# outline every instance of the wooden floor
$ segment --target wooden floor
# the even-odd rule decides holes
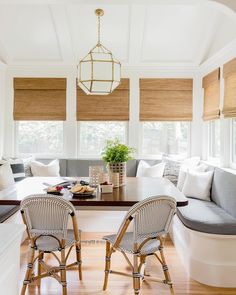
[[[109,278],[108,288],[106,292],[102,291],[104,263],[105,244],[99,240],[101,236],[100,234],[93,234],[89,233],[82,236],[83,242],[82,246],[83,264],[83,280],[81,283],[78,279],[78,274],[77,269],[67,271],[68,295],[122,295],[133,295],[132,282],[131,278],[119,276],[111,274]],[[185,294],[223,295],[236,294],[236,289],[215,288],[206,286],[190,279],[185,272],[178,257],[174,247],[171,241],[167,239],[165,250],[167,260],[174,285],[174,294],[184,295]],[[61,287],[56,280],[49,278],[42,279],[40,290],[36,284],[29,286],[27,294],[38,295],[61,295]],[[153,282],[143,282],[142,285],[140,295],[161,295],[170,294],[169,288],[167,286]],[[112,269],[121,270],[121,271],[128,270],[127,264],[123,257],[118,253],[114,253],[112,261]],[[21,252],[21,284],[22,282],[26,267],[28,246],[26,242],[22,245]],[[161,275],[160,267],[153,261],[150,262],[152,266],[152,275]],[[49,257],[47,259],[47,263],[52,264],[56,261]]]

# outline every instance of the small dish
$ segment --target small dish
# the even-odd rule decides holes
[[[48,192],[47,190],[47,194],[58,195],[59,196],[60,194],[60,196],[64,194],[59,191],[54,191]]]
[[[79,193],[72,193],[73,198],[86,198],[84,199],[88,198],[92,198],[96,197],[96,194],[93,192],[86,192],[82,193],[78,192]]]

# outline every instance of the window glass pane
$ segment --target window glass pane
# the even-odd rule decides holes
[[[235,164],[236,162],[236,119],[233,119],[232,122],[233,125],[232,128],[233,126],[232,130],[233,134],[232,135],[232,154],[233,152],[232,159]]]
[[[17,145],[17,150],[19,154],[41,154],[54,155],[58,155],[63,153],[63,122],[59,121],[21,121],[17,123],[17,137],[16,141]]]
[[[143,128],[142,151],[142,155],[158,155],[163,153],[167,154],[187,156],[189,139],[189,134],[190,122],[143,122]]]
[[[220,156],[220,120],[209,121],[209,156],[213,158],[219,158]]]
[[[80,155],[93,155],[100,156],[105,144],[108,139],[113,139],[118,138],[121,142],[126,143],[126,122],[103,122],[97,121],[99,122],[80,122],[80,132],[79,137],[80,135]]]

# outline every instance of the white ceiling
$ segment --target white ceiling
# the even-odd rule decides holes
[[[54,0],[0,0],[0,61],[10,65],[34,65],[43,64],[74,65],[96,44],[97,34],[97,20],[94,14],[95,8],[103,8],[105,12],[102,22],[102,43],[113,52],[116,57],[124,64],[130,66],[181,65],[197,66],[213,55],[236,38],[236,13],[228,7],[218,2],[230,5],[236,0],[149,0],[112,0],[108,1]]]

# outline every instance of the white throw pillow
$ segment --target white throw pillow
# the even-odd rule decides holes
[[[213,171],[208,171],[206,172],[187,172],[186,178],[183,186],[183,190],[182,191],[184,195],[188,197],[192,197],[208,201],[210,201],[210,192],[212,181],[213,175]]]
[[[190,166],[182,165],[180,169],[178,178],[177,187],[180,191],[182,191],[185,180],[188,171],[189,172],[205,172],[207,169],[208,168],[207,165],[203,164],[196,166]]]
[[[30,163],[31,171],[34,177],[35,176],[39,176],[45,177],[47,176],[56,177],[60,176],[59,171],[60,171],[59,162],[58,160],[53,160],[53,161],[46,165],[40,162],[36,161],[31,161]]]
[[[35,157],[33,156],[29,156],[31,157],[22,158],[24,164],[25,174],[26,177],[30,177],[32,176],[31,167],[31,162],[34,161],[35,161]]]
[[[9,163],[5,163],[0,166],[0,190],[4,189],[9,186],[15,183],[13,175],[12,170]]]
[[[25,177],[31,177],[32,175],[30,165],[31,161],[34,161],[35,159],[35,157],[33,156],[28,156],[30,157],[18,158],[20,159],[16,158],[2,158],[5,160],[10,162],[11,165],[13,161],[13,164],[19,162],[17,163],[21,163],[21,161],[24,165],[24,169]]]
[[[195,166],[199,165],[200,161],[200,157],[196,157],[198,156],[194,157],[191,157],[184,160],[183,161],[182,165],[189,166]]]
[[[146,162],[142,160],[139,163],[136,175],[136,177],[163,177],[163,175],[165,167],[165,163],[159,163],[155,165],[151,166]]]

